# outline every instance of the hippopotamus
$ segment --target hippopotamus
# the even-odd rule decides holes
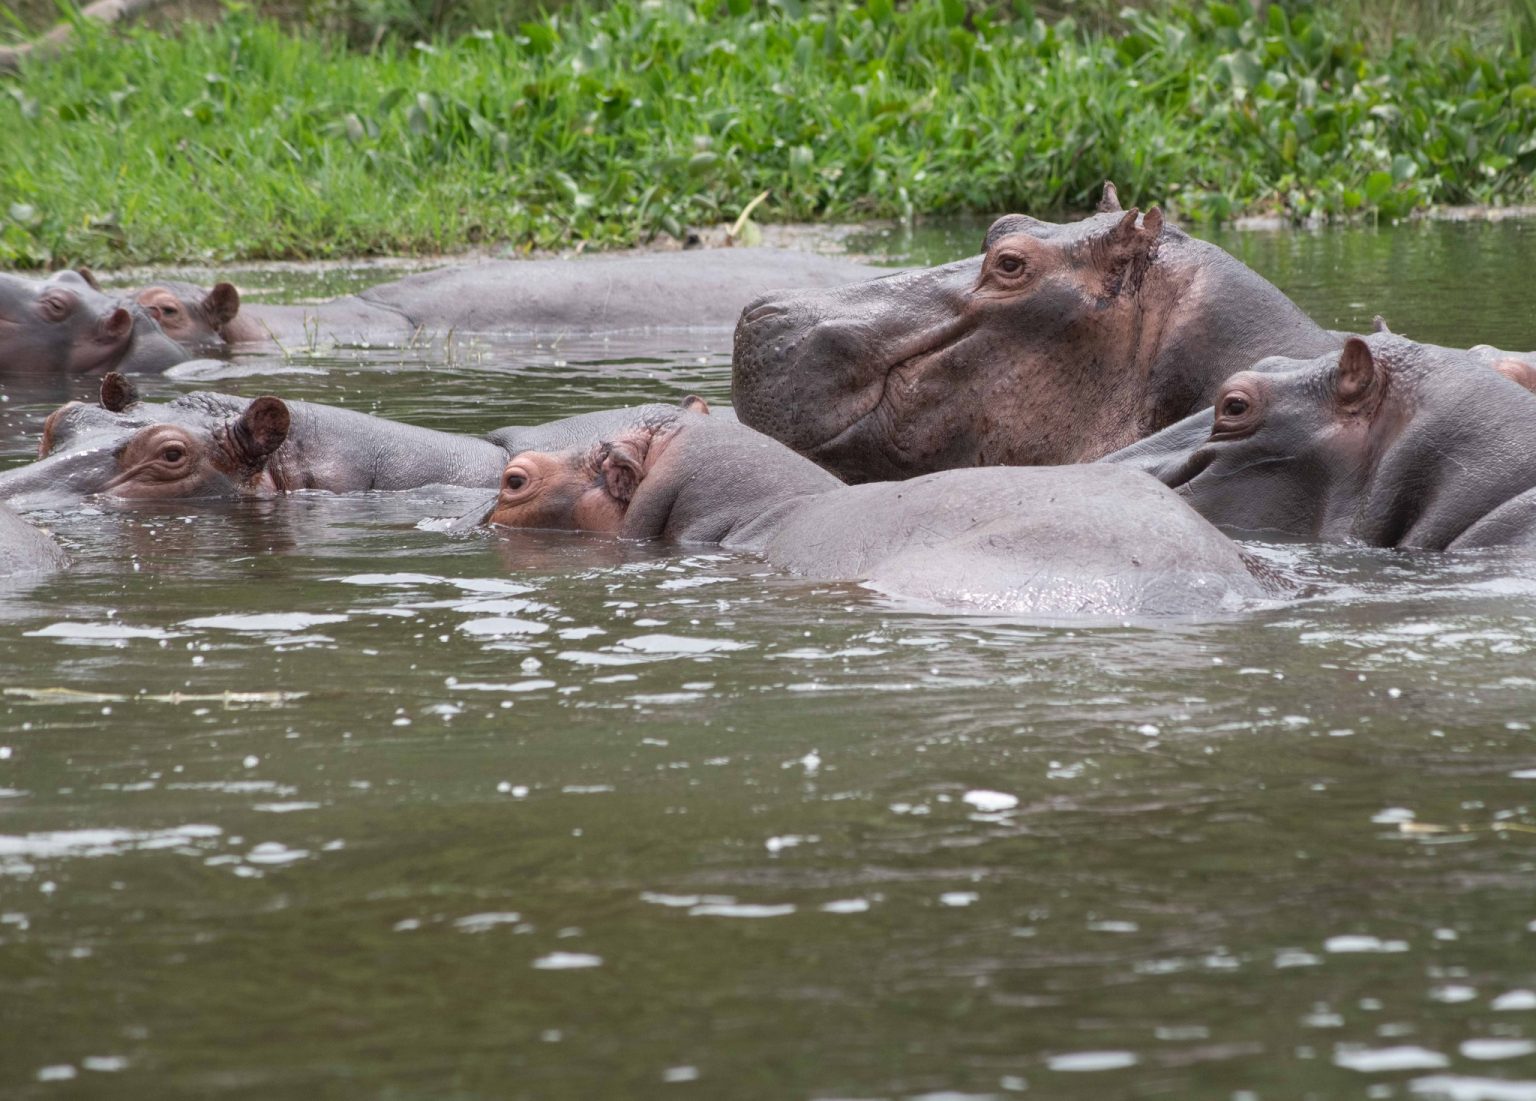
[[[141,402],[128,379],[113,372],[103,379],[98,403],[72,402],[51,413],[45,423],[37,462],[0,473],[0,498],[23,508],[52,507],[96,493],[122,499],[269,496],[296,490],[339,492],[412,489],[435,484],[494,488],[509,457],[524,450],[560,448],[585,444],[676,408],[658,403],[579,415],[538,425],[501,428],[486,437],[436,431],[328,405],[263,396],[253,399],[211,392],[184,394],[167,403]],[[681,407],[707,410],[701,398],[689,396]]]
[[[903,477],[959,466],[1081,463],[1111,452],[1211,404],[1217,386],[1232,370],[1271,355],[1314,356],[1339,349],[1346,335],[1321,329],[1277,288],[1215,245],[1191,237],[1165,220],[1159,208],[1122,210],[1114,186],[1106,183],[1099,213],[1075,223],[1056,224],[1017,214],[999,218],[986,233],[983,256],[835,288],[774,293],[753,301],[742,313],[735,335],[732,400],[742,421],[786,443],[850,482]]]
[[[68,564],[68,557],[61,547],[48,535],[24,520],[6,505],[0,503],[0,578],[47,572],[59,569]]]
[[[496,502],[465,519],[506,526],[603,532],[626,538],[712,544],[753,553],[792,573],[822,580],[859,582],[883,594],[945,607],[1054,616],[1108,616],[1210,613],[1266,592],[1235,545],[1152,478],[1116,467],[988,468],[946,471],[907,481],[846,486],[813,462],[739,423],[676,408],[592,446],[517,455],[505,466]]]
[[[1536,547],[1536,456],[1529,443],[1536,435],[1536,396],[1500,370],[1488,370],[1488,356],[1413,342],[1387,332],[1349,339],[1341,351],[1309,359],[1271,358],[1231,375],[1219,388],[1214,409],[1197,414],[1102,460],[1154,474],[1206,518],[1225,528],[1371,546],[1441,550],[1507,545]]]
[[[152,317],[138,306],[126,305],[98,290],[86,274],[69,270],[42,281],[0,273],[0,382],[28,384],[54,383],[81,375],[116,370],[147,371],[162,370],[188,358],[184,351],[164,334]]]
[[[193,348],[204,349],[216,341],[232,345],[400,342],[418,333],[593,333],[684,328],[730,328],[746,303],[769,290],[786,287],[823,287],[871,277],[882,269],[802,251],[744,248],[633,255],[531,260],[494,260],[456,265],[416,274],[320,304],[296,306],[243,304],[231,283],[220,283],[209,289],[162,281],[131,293],[135,301],[161,313],[162,324]]]

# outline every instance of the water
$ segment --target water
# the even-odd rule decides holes
[[[445,535],[415,525],[469,508],[478,493],[438,491],[184,506],[84,508],[43,517],[76,552],[74,571],[0,597],[0,1097],[748,1098],[1536,1098],[1536,583],[1520,560],[1287,546],[1253,548],[1310,585],[1307,599],[1226,619],[1162,626],[1072,628],[904,611],[856,587],[789,579],[746,557],[553,534]],[[467,432],[694,391],[728,401],[728,333],[679,338],[342,352],[218,387],[330,401]],[[1536,348],[1536,322],[1520,296],[1528,226],[1505,224],[1223,238],[1328,324],[1360,324],[1379,310],[1414,337]],[[4,464],[25,460],[42,403],[7,404]],[[149,379],[145,396],[164,397],[196,385]]]

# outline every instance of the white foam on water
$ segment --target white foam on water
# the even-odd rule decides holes
[[[249,864],[280,865],[295,862],[311,855],[308,850],[290,848],[278,842],[264,842],[255,846],[246,854],[245,859]]]
[[[346,615],[334,614],[295,613],[230,614],[196,618],[182,621],[183,626],[202,629],[214,629],[262,633],[298,631],[318,626],[345,622],[350,618]]]
[[[1536,1009],[1536,991],[1524,989],[1515,989],[1496,996],[1490,1004],[1492,1010],[1501,1011],[1531,1010]]]
[[[756,919],[786,916],[795,913],[797,907],[793,904],[750,904],[734,903],[702,903],[689,908],[689,916],[705,916]]]
[[[1337,1066],[1363,1073],[1375,1073],[1406,1070],[1435,1069],[1449,1066],[1450,1060],[1444,1054],[1414,1045],[1403,1045],[1384,1048],[1366,1048],[1355,1045],[1341,1045],[1334,1050],[1333,1063]]]
[[[464,932],[473,933],[482,933],[500,925],[520,923],[522,919],[520,914],[515,912],[485,912],[457,918],[453,923],[454,927]]]
[[[619,640],[615,646],[638,653],[657,654],[674,654],[681,655],[739,651],[754,648],[754,644],[734,640],[691,637],[657,633]]]
[[[1408,951],[1409,946],[1407,942],[1400,940],[1386,940],[1370,935],[1342,935],[1329,938],[1324,942],[1324,951],[1336,954],[1359,953],[1391,953]]]
[[[500,637],[510,635],[536,635],[546,633],[549,629],[548,625],[540,622],[512,617],[489,617],[469,620],[459,625],[458,630],[474,637]]]
[[[102,641],[124,641],[140,639],[157,640],[166,640],[184,637],[184,633],[149,627],[134,627],[118,623],[95,623],[63,621],[32,631],[22,633],[27,637],[52,638],[69,641],[97,642]]]
[[[448,583],[464,592],[479,593],[493,593],[511,595],[519,595],[535,591],[534,586],[505,580],[489,578],[473,578],[469,579],[454,579]]]
[[[438,576],[414,573],[365,573],[329,579],[346,584],[377,587],[433,585],[444,583],[444,579]]]
[[[962,801],[985,813],[996,813],[1014,809],[1019,805],[1018,797],[1011,794],[985,789],[977,789],[966,792],[962,797]]]
[[[861,913],[869,911],[871,907],[869,900],[861,898],[830,901],[822,904],[819,908],[822,912],[837,914],[846,914]]]
[[[1525,1039],[1479,1038],[1462,1042],[1459,1049],[1461,1054],[1467,1058],[1480,1061],[1491,1061],[1521,1057],[1536,1052],[1536,1042]]]
[[[223,832],[220,827],[202,824],[191,824],[162,830],[144,831],[110,828],[103,828],[31,833],[23,835],[0,835],[0,874],[29,874],[36,869],[30,861],[69,858],[95,858],[117,855],[130,851],[175,848],[221,837]]]
[[[1467,1076],[1440,1075],[1417,1079],[1410,1082],[1409,1087],[1414,1094],[1440,1101],[1536,1101],[1536,1081],[1518,1081],[1489,1079]]]
[[[1127,1068],[1136,1065],[1140,1060],[1134,1052],[1120,1050],[1104,1050],[1069,1053],[1047,1057],[1047,1069],[1063,1072],[1095,1072]]]
[[[593,954],[565,952],[555,952],[536,959],[532,965],[535,969],[548,970],[582,969],[602,966],[603,958]]]
[[[484,691],[519,693],[557,687],[557,682],[545,679],[533,679],[521,681],[500,683],[486,682],[460,682],[450,678],[447,687],[453,690]]]

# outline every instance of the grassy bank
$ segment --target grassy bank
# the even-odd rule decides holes
[[[1400,215],[1427,204],[1515,202],[1536,199],[1536,46],[1512,19],[1507,35],[1453,33],[1374,44],[1330,13],[1211,4],[1129,13],[1112,33],[944,0],[895,9],[889,0],[833,11],[731,0],[729,8],[653,0],[585,12],[577,8],[503,32],[357,52],[338,39],[295,35],[238,4],[222,24],[162,32],[90,33],[67,56],[4,81],[0,102],[0,263],[32,265],[214,258],[316,257],[512,245],[621,244],[735,217],[759,191],[770,191],[759,220],[849,219],[958,211],[1049,210],[1086,206],[1106,176],[1139,203],[1161,201],[1194,220],[1265,208],[1293,215]]]

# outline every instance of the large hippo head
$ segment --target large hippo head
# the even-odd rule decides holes
[[[1107,184],[1099,213],[1075,224],[1056,224],[1017,214],[999,218],[986,233],[981,257],[836,288],[769,295],[747,306],[736,328],[732,399],[743,422],[773,436],[850,481],[905,477],[956,466],[1079,463],[1105,454],[1209,404],[1213,388],[1232,368],[1271,354],[1315,355],[1338,344],[1271,285],[1221,250],[1166,224],[1159,209],[1122,211],[1113,187]]]
[[[190,394],[164,405],[138,403],[122,377],[114,372],[104,378],[100,403],[71,402],[52,413],[46,423],[38,461],[0,474],[0,498],[19,508],[54,507],[96,494],[121,499],[176,499],[280,492],[268,468],[270,457],[288,436],[289,410],[279,398],[267,396],[248,401],[215,394]]]
[[[1425,345],[1384,333],[1348,340],[1341,352],[1311,360],[1269,359],[1231,376],[1221,387],[1213,411],[1195,415],[1105,459],[1147,470],[1175,489],[1207,519],[1230,528],[1379,546],[1440,549],[1500,542],[1525,542],[1528,534],[1508,525],[1509,506],[1536,485],[1536,395],[1471,353]],[[1498,538],[1484,521],[1500,513]],[[1523,503],[1515,508],[1522,518],[1530,511]]]

